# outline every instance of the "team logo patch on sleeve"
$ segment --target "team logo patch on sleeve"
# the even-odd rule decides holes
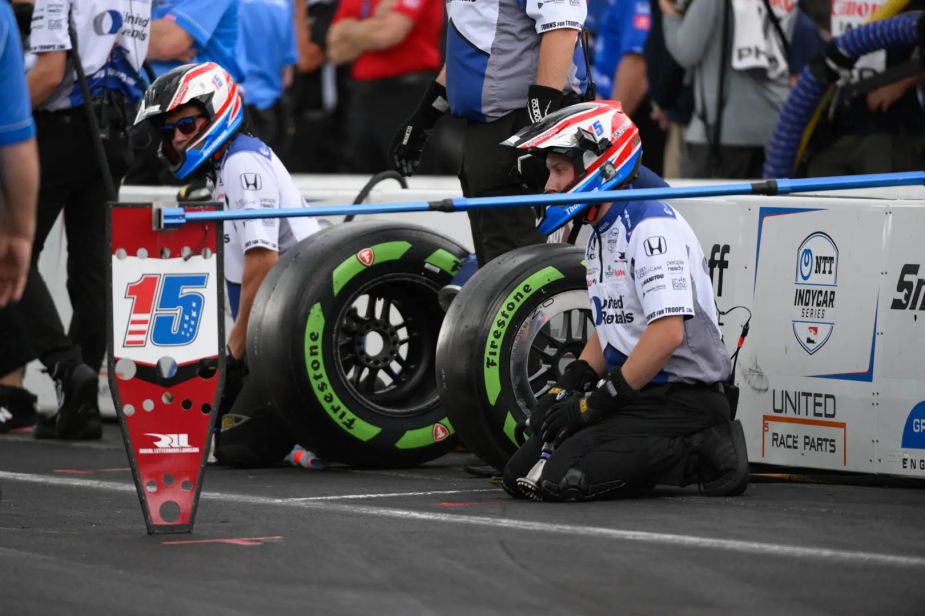
[[[647,256],[655,256],[665,254],[667,251],[667,242],[663,236],[651,236],[645,240],[643,244],[644,250]]]
[[[242,187],[244,190],[259,191],[262,187],[262,179],[259,173],[241,173],[240,178]]]

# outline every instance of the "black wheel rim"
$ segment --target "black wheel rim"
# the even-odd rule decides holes
[[[519,325],[511,350],[511,379],[515,396],[521,408],[528,412],[538,398],[547,392],[561,377],[566,367],[578,358],[589,336],[595,330],[586,290],[569,290],[550,296]]]
[[[352,395],[380,414],[395,417],[405,417],[421,414],[433,408],[438,402],[434,365],[436,343],[443,316],[437,301],[437,284],[425,278],[406,274],[394,274],[379,277],[360,287],[346,299],[338,316],[334,337],[334,358],[341,381]]]

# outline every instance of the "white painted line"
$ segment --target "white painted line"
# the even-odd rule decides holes
[[[410,496],[426,496],[468,493],[491,492],[501,492],[500,488],[487,488],[483,489],[444,490],[436,491],[400,492],[390,493],[381,493],[361,494],[308,497],[286,499],[286,503],[296,503],[316,501],[328,501],[345,500],[368,499],[386,498]]]
[[[905,567],[925,567],[925,558],[911,556],[748,541],[722,539],[674,534],[624,530],[600,527],[548,523],[509,519],[347,504],[307,499],[284,499],[214,492],[201,492],[201,500],[217,501],[266,506],[282,506],[327,512],[406,520],[413,520],[546,533],[674,546],[704,548],[744,554],[780,556],[799,559],[831,561],[843,563]],[[0,479],[66,487],[99,489],[121,492],[135,492],[134,485],[83,479],[24,474],[0,471]],[[461,490],[457,491],[441,491],[438,493],[460,493],[498,490]],[[394,493],[393,496],[410,495],[415,493]]]

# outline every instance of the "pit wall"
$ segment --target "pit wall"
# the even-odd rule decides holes
[[[741,390],[738,414],[744,425],[751,462],[764,464],[925,478],[925,188],[902,188],[781,197],[729,197],[670,201],[692,225],[701,240],[721,312],[740,305],[752,311],[750,330],[737,362],[736,380]],[[370,194],[370,202],[389,202],[453,197],[461,194],[456,178],[411,178],[408,191],[391,182],[382,183]],[[304,195],[323,203],[350,203],[367,179],[359,176],[300,176],[296,179]],[[48,242],[40,264],[67,324],[70,312],[62,275],[66,247],[58,231]],[[379,216],[432,227],[471,248],[472,242],[465,214],[422,213]],[[739,308],[720,318],[727,346],[733,352],[748,313]],[[120,198],[127,201],[170,200],[174,189],[149,187],[124,187]],[[30,369],[26,384],[40,395],[40,406],[54,409],[55,399],[48,377]],[[100,399],[105,413],[113,414],[108,390],[103,386]]]

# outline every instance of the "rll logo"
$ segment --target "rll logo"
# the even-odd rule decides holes
[[[792,328],[797,341],[809,354],[813,354],[823,346],[831,336],[835,323],[835,308],[838,268],[838,249],[833,239],[824,232],[815,232],[805,238],[798,249],[794,283],[794,300],[795,316],[792,320]]]

